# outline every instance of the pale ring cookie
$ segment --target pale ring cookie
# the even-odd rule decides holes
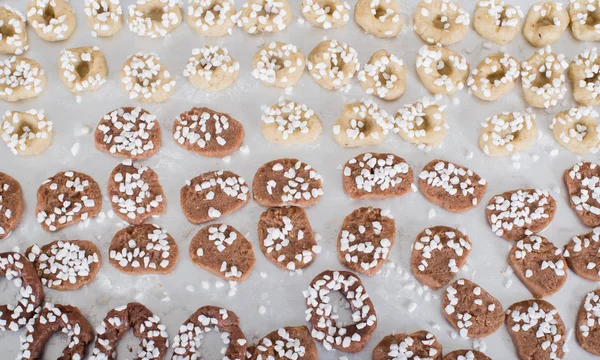
[[[288,0],[248,0],[242,6],[241,10],[236,15],[237,25],[250,34],[274,33],[285,30],[291,23],[293,19],[291,6]]]
[[[362,88],[366,93],[375,95],[382,99],[390,101],[398,99],[405,93],[406,87],[406,75],[407,71],[402,60],[382,49],[374,53],[367,64],[365,64],[357,76]]]
[[[62,82],[69,91],[76,93],[84,91],[91,91],[97,89],[107,82],[108,69],[105,57],[98,47],[94,46],[82,47],[62,50],[60,55],[59,62],[59,75]]]
[[[520,75],[521,66],[518,60],[505,53],[496,53],[490,55],[483,59],[481,63],[473,70],[467,84],[471,93],[482,100],[493,101],[498,99],[513,90]]]
[[[461,55],[449,49],[436,46],[428,46],[424,45],[419,51],[416,61],[417,72],[423,84],[428,90],[434,94],[442,94],[447,95],[452,94],[459,90],[463,89],[469,75],[469,65],[466,59]]]
[[[223,36],[232,33],[232,29],[235,24],[233,18],[236,14],[234,0],[189,0],[187,15],[187,21],[190,26],[200,34],[207,36]]]
[[[396,0],[358,0],[355,6],[354,13],[354,18],[357,24],[367,33],[381,38],[391,38],[396,36],[402,29],[403,25],[403,21],[400,15],[400,7]]]
[[[192,50],[192,55],[189,59],[183,73],[195,88],[213,91],[221,90],[231,85],[237,81],[240,67],[240,63],[230,56],[227,49],[216,46],[206,46],[202,48]]]
[[[272,106],[264,108],[261,123],[261,130],[263,135],[268,141],[279,144],[292,145],[306,144],[316,141],[322,132],[322,122],[312,109],[309,109],[306,105],[287,100],[281,98],[278,103]]]
[[[405,140],[415,145],[420,149],[425,149],[440,146],[446,137],[446,131],[448,127],[445,114],[445,106],[439,106],[435,104],[428,98],[424,99],[414,104],[408,104],[399,109],[394,119],[394,130]]]
[[[459,42],[465,36],[469,29],[470,19],[469,13],[462,9],[458,4],[451,0],[421,0],[418,5],[415,16],[415,31],[424,41],[430,44],[450,45]]]
[[[29,45],[26,27],[26,18],[22,13],[8,5],[0,5],[0,53],[5,54],[10,54],[19,55],[29,49]]]
[[[92,32],[92,37],[108,37],[117,33],[122,27],[122,9],[120,0],[85,0],[85,7],[84,11],[86,15],[86,21]]]
[[[166,101],[173,93],[176,83],[169,72],[160,61],[160,59],[157,55],[144,53],[137,53],[130,56],[124,64],[120,73],[120,78],[121,86],[128,95],[130,99],[134,99],[146,103],[158,103]]]
[[[295,85],[302,75],[306,64],[306,60],[303,54],[295,45],[278,42],[270,42],[257,51],[253,58],[253,68],[252,75],[257,79],[261,80],[264,84],[282,88],[286,88]]]
[[[347,23],[350,17],[349,13],[350,9],[350,5],[346,1],[340,0],[302,0],[302,12],[305,18],[312,24],[325,29],[342,27]]]
[[[47,79],[44,71],[40,64],[33,60],[22,57],[14,57],[4,61],[0,66],[0,99],[13,102],[38,96],[45,88]]]
[[[479,139],[479,147],[485,154],[491,157],[499,157],[508,156],[531,147],[537,138],[537,129],[534,115],[526,113],[512,112],[505,112],[488,118],[482,122],[482,128]]]
[[[308,57],[307,68],[312,78],[323,88],[329,90],[336,90],[341,88],[348,84],[356,72],[359,70],[360,66],[356,50],[345,43],[342,43],[335,40],[324,40],[315,47],[310,53]]]
[[[373,145],[382,143],[390,129],[391,123],[390,118],[386,111],[378,108],[377,104],[371,101],[361,102],[345,104],[342,115],[335,122],[333,128],[333,135],[335,142],[344,147],[357,147]]]
[[[4,115],[4,120],[0,127],[0,133],[4,142],[15,155],[37,155],[43,152],[50,144],[53,134],[53,123],[47,119],[43,110],[32,109],[25,112],[13,111],[7,111]]]
[[[552,44],[558,40],[569,24],[569,16],[567,10],[562,3],[550,1],[543,1],[532,5],[525,19],[523,30],[524,37],[535,47],[541,47]]]
[[[540,49],[531,57],[522,63],[521,68],[521,77],[525,100],[530,106],[538,108],[549,108],[558,104],[558,101],[563,99],[567,90],[565,74],[568,65],[563,54],[558,54],[552,53],[550,46]]]
[[[569,67],[569,77],[571,81],[573,90],[573,95],[576,101],[581,104],[587,106],[593,106],[600,105],[600,57],[596,47],[586,50],[577,56],[571,63]]]
[[[600,0],[571,0],[568,11],[569,12],[571,28],[573,37],[582,41],[600,41]]]
[[[599,116],[598,112],[591,107],[575,107],[565,111],[561,112],[555,116],[550,127],[553,131],[555,139],[564,147],[570,151],[577,154],[582,154],[597,153],[600,147],[600,131]]]
[[[507,4],[502,0],[479,0],[474,14],[473,25],[478,34],[484,38],[497,44],[503,45],[513,40],[519,32],[519,27],[523,14],[520,7]]]
[[[32,26],[39,37],[46,41],[54,42],[55,41],[62,41],[68,39],[74,31],[76,26],[76,17],[73,9],[67,0],[30,0],[28,5],[26,14],[28,23]]]
[[[129,14],[128,23],[130,31],[140,36],[154,38],[164,37],[180,25],[182,21],[183,17],[180,0],[136,0],[135,4],[129,5],[128,10]]]

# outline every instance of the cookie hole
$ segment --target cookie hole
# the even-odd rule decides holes
[[[25,122],[22,118],[19,123],[15,126],[15,133],[20,137],[24,134],[33,132],[34,126],[26,121]]]
[[[387,10],[386,8],[382,6],[378,6],[375,10],[375,17],[379,19],[379,18],[383,17],[387,14]]]
[[[46,359],[58,359],[62,357],[63,351],[68,344],[68,336],[59,330],[53,333],[45,344],[43,349],[42,356],[39,358]]]
[[[223,341],[221,338],[221,332],[217,330],[211,330],[213,331],[206,332],[200,336],[200,343],[197,349],[197,355],[199,355],[199,359],[219,359],[223,358],[226,352],[227,348],[223,343]]]
[[[269,58],[269,63],[273,65],[273,69],[276,70],[280,70],[280,69],[284,68],[284,62],[282,58],[280,57],[273,57]]]
[[[594,11],[588,11],[586,15],[586,25],[591,26],[593,26],[600,23],[600,12]]]
[[[151,21],[156,22],[162,22],[162,18],[165,13],[164,13],[163,9],[159,7],[156,7],[152,9],[147,13],[147,17],[151,19]]]
[[[11,25],[5,23],[5,24],[0,27],[0,32],[3,36],[3,38],[8,37],[14,36],[16,32],[15,33],[15,28]]]
[[[492,73],[486,76],[487,80],[491,83],[493,84],[494,83],[497,81],[501,81],[505,76],[506,75],[504,71],[503,70],[499,70],[497,71]]]
[[[326,14],[331,14],[335,8],[335,6],[333,2],[328,0],[317,0],[316,3],[320,9],[321,8],[324,12]]]
[[[553,26],[554,26],[554,19],[549,17],[541,17],[543,18],[539,19],[537,23],[538,27]]]
[[[77,65],[75,69],[80,78],[84,78],[89,74],[90,70],[89,62],[85,61],[80,61]]]
[[[5,304],[14,306],[17,305],[17,298],[20,292],[19,293],[20,288],[16,286],[12,281],[1,275],[0,280],[0,304]]]
[[[443,15],[439,15],[433,20],[433,24],[436,29],[441,30],[448,30],[449,26],[448,20],[447,16]]]
[[[137,358],[132,354],[137,354],[137,352],[142,350],[139,346],[140,340],[134,336],[132,328],[129,328],[120,338],[115,348],[115,352],[116,358],[132,359]]]
[[[443,76],[443,75],[450,76],[452,73],[452,64],[447,60],[439,60],[437,66],[437,70],[439,74]]]
[[[331,319],[335,320],[336,324],[338,328],[347,326],[353,324],[352,313],[349,302],[339,291],[333,291],[329,293],[330,302],[328,303],[333,307],[332,312]]]
[[[552,84],[552,80],[546,76],[545,72],[538,72],[538,75],[533,82],[533,86],[540,88],[548,84]]]
[[[55,11],[53,6],[47,6],[44,10],[43,17],[45,24],[45,25],[49,25],[52,20],[55,19]]]

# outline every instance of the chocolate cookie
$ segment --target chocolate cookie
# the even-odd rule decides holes
[[[266,258],[281,269],[293,271],[307,267],[313,262],[316,254],[321,251],[315,239],[311,225],[305,211],[301,208],[293,206],[291,207],[270,208],[262,213],[258,225],[258,238],[261,249]]]
[[[292,206],[309,207],[315,205],[323,194],[322,181],[321,175],[309,165],[297,159],[285,158],[271,161],[258,168],[253,181],[253,195],[256,202],[261,205],[269,207],[286,206]]]
[[[19,289],[16,301],[11,304],[0,304],[0,331],[7,331],[5,330],[17,331],[21,328],[27,325],[28,321],[38,313],[44,301],[44,294],[42,284],[33,265],[29,263],[25,257],[15,252],[0,253],[0,276],[5,276],[7,280],[12,281]]]
[[[493,333],[501,327],[504,321],[505,317],[501,303],[485,290],[478,285],[466,279],[462,278],[455,281],[448,286],[443,297],[442,304],[444,315],[448,321],[459,333],[462,338],[480,338],[485,337]]]
[[[564,172],[564,179],[569,195],[570,204],[585,225],[595,227],[600,225],[600,191],[595,189],[599,187],[600,181],[600,168],[597,164],[589,162],[580,162]]]
[[[195,265],[225,280],[238,282],[246,280],[250,273],[256,261],[252,244],[238,231],[234,227],[224,224],[212,224],[203,228],[195,235],[190,244],[189,251],[190,258]]]
[[[412,169],[404,159],[393,154],[381,153],[365,153],[352,158],[346,163],[343,170],[343,187],[346,194],[353,199],[383,199],[402,196],[409,192],[413,183],[413,179],[414,175]]]
[[[508,261],[518,277],[532,294],[535,298],[542,298],[553,294],[559,290],[565,284],[567,276],[565,260],[560,249],[547,239],[537,235],[532,235],[518,241],[511,249],[509,254]]]
[[[37,245],[33,245],[26,250],[25,255],[36,269],[41,281],[43,285],[51,289],[64,291],[69,290],[77,290],[90,283],[93,282],[101,266],[101,256],[99,251],[95,244],[90,241],[80,240],[63,241],[57,240],[40,247]]]
[[[166,331],[166,327],[160,323],[160,318],[152,313],[150,310],[140,303],[133,302],[120,307],[110,310],[102,322],[96,329],[97,336],[94,348],[92,354],[92,359],[112,359],[116,356],[117,344],[121,337],[132,327],[134,336],[140,340],[139,358],[147,358],[160,360],[164,358],[168,348],[168,335]]]
[[[114,110],[103,116],[94,133],[95,147],[101,151],[117,156],[134,159],[136,160],[149,158],[159,151],[161,144],[161,129],[159,123],[154,115],[147,111],[139,107],[124,107]]]
[[[566,340],[566,328],[556,308],[549,303],[543,300],[526,300],[514,304],[507,309],[506,314],[506,325],[514,343],[521,360],[538,359],[562,359],[564,355],[563,347]]]
[[[465,264],[470,253],[472,245],[467,235],[456,229],[445,226],[436,226],[425,229],[417,235],[414,245],[412,249],[411,262],[412,270],[415,277],[420,283],[435,290],[447,285]]]
[[[119,270],[125,273],[137,275],[146,274],[166,274],[171,272],[175,266],[178,260],[178,247],[174,239],[169,235],[165,229],[153,224],[142,224],[140,225],[131,225],[117,232],[111,242],[109,249],[109,262]]]
[[[228,114],[220,113],[205,107],[199,108],[195,107],[179,115],[176,119],[173,126],[173,137],[178,144],[187,150],[208,157],[224,157],[233,153],[239,149],[244,140],[245,134],[243,125]]]
[[[582,303],[577,316],[576,337],[578,342],[583,349],[596,356],[600,356],[600,290],[595,290],[587,294]]]
[[[501,236],[510,241],[515,241],[542,231],[548,226],[553,219],[555,214],[557,205],[554,199],[547,190],[537,189],[520,189],[509,191],[495,196],[489,201],[486,212],[489,224],[491,225],[492,230],[497,236]]]
[[[274,331],[262,338],[254,348],[249,359],[256,360],[288,360],[292,359],[303,360],[318,360],[318,350],[315,343],[311,337],[309,329],[305,326],[298,326],[294,327],[284,327]]]
[[[442,360],[442,345],[439,343],[434,335],[426,331],[419,331],[409,334],[394,334],[384,337],[374,349],[372,355],[372,360],[417,359]]]
[[[444,160],[433,160],[425,166],[419,176],[419,182],[421,191],[426,199],[436,205],[448,211],[455,212],[463,212],[471,209],[477,206],[481,199],[487,187],[487,182],[478,175],[469,169]]]
[[[363,207],[353,211],[345,218],[338,237],[337,250],[338,248],[338,258],[343,265],[354,271],[368,275],[372,275],[376,274],[387,259],[391,248],[394,243],[396,234],[396,228],[394,220],[389,210],[383,210],[378,208],[368,207]]]
[[[21,338],[21,351],[18,359],[29,359],[33,360],[41,358],[44,347],[47,341],[56,333],[61,333],[67,336],[67,345],[64,349],[62,354],[59,360],[76,359],[84,359],[87,345],[94,340],[94,331],[92,327],[77,307],[66,305],[54,305],[50,303],[46,303],[32,325],[28,326],[26,335]]]
[[[119,217],[131,224],[138,225],[144,223],[145,220],[153,216],[163,214],[166,210],[166,199],[157,174],[151,168],[142,165],[129,159],[127,159],[113,169],[108,182],[108,192],[113,210]]]
[[[475,350],[456,350],[452,352],[447,354],[443,358],[443,360],[493,360],[482,352]]]
[[[600,228],[594,228],[592,231],[586,234],[578,236],[574,236],[564,248],[563,255],[570,269],[576,274],[588,280],[595,281],[600,281]]]
[[[249,198],[249,188],[244,179],[232,172],[228,171],[219,170],[205,173],[187,181],[185,186],[180,191],[180,200],[182,209],[184,214],[189,221],[194,224],[199,224],[213,220],[238,210],[246,204]]]
[[[199,359],[198,348],[202,345],[202,341],[205,333],[213,331],[221,332],[221,338],[225,346],[222,352],[224,359],[239,360],[244,359],[247,347],[247,342],[244,334],[239,325],[239,318],[234,312],[215,306],[205,306],[200,308],[195,312],[183,323],[173,341],[173,348],[174,354],[171,360],[176,360]]]
[[[23,202],[21,186],[19,182],[5,173],[0,172],[0,240],[6,238],[18,225],[22,217],[23,211]]]
[[[307,304],[306,318],[312,325],[311,335],[315,340],[320,341],[327,350],[336,349],[343,352],[354,353],[360,352],[366,345],[377,326],[377,315],[373,304],[364,286],[359,278],[350,271],[340,271],[326,270],[318,275],[312,280],[308,289],[303,292]],[[352,318],[354,322],[345,326],[338,325],[336,320],[337,316],[336,309],[337,305],[329,295],[332,291],[338,292],[346,299],[352,313]]]
[[[72,171],[60,172],[46,180],[39,188],[37,194],[37,206],[36,208],[37,220],[46,231],[54,232],[72,224],[90,219],[97,216],[101,212],[102,206],[102,196],[101,191],[96,181],[89,176],[83,173]]]

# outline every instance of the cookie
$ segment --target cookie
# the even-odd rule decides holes
[[[463,89],[467,83],[469,75],[469,64],[466,58],[458,53],[449,49],[438,46],[428,46],[426,45],[420,48],[416,60],[416,64],[417,72],[425,88],[433,94],[438,94],[449,95]],[[435,1],[443,1],[441,0],[432,0]]]
[[[180,193],[180,197],[181,207],[186,218],[193,224],[199,224],[216,219],[236,211],[243,207],[249,199],[249,188],[244,179],[234,173],[229,171],[218,170],[202,174],[190,180],[186,181],[186,185],[181,188]]]
[[[459,333],[462,338],[481,338],[490,335],[499,329],[502,325],[505,318],[504,311],[500,302],[485,290],[478,285],[466,279],[462,278],[455,281],[448,286],[442,299],[442,306],[444,315],[448,321]]]
[[[475,350],[455,350],[450,353],[446,354],[442,360],[493,360],[482,352]]]
[[[364,286],[359,278],[350,271],[340,271],[326,270],[315,277],[311,282],[307,290],[303,292],[307,304],[306,320],[310,322],[312,327],[311,336],[322,344],[326,350],[336,349],[343,352],[356,353],[364,349],[377,326],[377,315],[373,304]],[[329,295],[332,291],[340,293],[347,301],[350,307],[353,322],[344,326],[338,325],[336,320],[337,316],[336,305]]]
[[[139,101],[145,103],[160,103],[166,101],[172,94],[175,88],[176,82],[170,73],[162,63],[158,55],[150,53],[138,52],[128,57],[123,65],[119,74],[119,80],[121,87],[125,92],[129,99]],[[164,1],[162,0],[136,0],[139,1]]]
[[[166,209],[166,199],[157,174],[151,168],[141,165],[128,158],[114,168],[108,181],[108,193],[113,211],[122,219],[134,225],[142,224],[147,219],[164,213]]]
[[[333,128],[333,137],[336,143],[343,147],[357,147],[377,145],[383,142],[388,132],[393,128],[392,119],[385,110],[379,108],[377,104],[370,100],[363,102],[357,102],[346,104],[341,115],[335,122]]]
[[[29,49],[29,42],[26,27],[26,17],[17,9],[5,4],[0,5],[0,20],[2,23],[5,30],[0,39],[0,53],[10,55],[20,55]]]
[[[391,101],[398,99],[405,93],[406,87],[406,76],[407,70],[402,60],[395,55],[390,53],[386,50],[382,49],[374,53],[357,76],[363,90],[367,94],[372,94],[384,100]]]
[[[235,7],[234,0],[188,0],[187,17],[187,21],[190,26],[201,35],[217,37],[220,36],[231,35],[235,22],[235,17],[236,12]]]
[[[509,254],[508,261],[517,276],[529,290],[535,298],[541,298],[549,296],[557,292],[563,286],[567,279],[566,266],[565,260],[560,249],[547,239],[537,235],[531,235],[520,240],[512,247]]]
[[[534,114],[515,112],[504,112],[486,118],[481,124],[481,130],[478,143],[481,150],[489,157],[506,157],[514,154],[529,148],[534,144],[538,136],[538,132]]]
[[[91,30],[92,37],[108,37],[117,33],[122,27],[123,12],[120,0],[112,0],[108,1],[104,0],[85,0],[85,6],[84,10],[86,17],[86,21]]]
[[[569,65],[565,58],[564,54],[557,54],[553,53],[549,45],[544,48],[540,49],[528,59],[522,62],[521,67],[521,79],[524,96],[525,101],[531,106],[537,108],[543,108],[547,109],[557,105],[564,97],[567,91],[565,71]]]
[[[258,50],[253,57],[253,67],[252,76],[267,85],[282,88],[286,88],[294,86],[299,80],[303,74],[306,63],[305,57],[297,46],[288,43],[278,42],[269,42]]]
[[[192,54],[187,63],[183,73],[193,87],[210,91],[216,91],[221,90],[233,84],[237,81],[239,74],[240,66],[239,62],[230,55],[227,48],[211,45],[200,48],[196,48],[192,49]],[[225,2],[234,1],[232,0],[218,0]],[[204,0],[193,0],[203,2]]]
[[[74,171],[63,171],[47,179],[39,188],[37,192],[37,204],[36,208],[37,220],[46,231],[53,232],[57,231],[63,228],[81,221],[85,221],[95,217],[101,212],[102,206],[102,195],[99,187],[95,180],[86,174]]]
[[[450,212],[463,212],[471,209],[477,206],[481,199],[487,187],[487,181],[468,168],[443,160],[433,160],[427,164],[419,175],[419,183],[421,191],[425,198],[432,203]]]
[[[284,30],[291,24],[293,19],[292,8],[288,0],[247,0],[243,4],[240,10],[235,16],[237,26],[241,27],[246,32],[250,34],[257,35],[280,32]]]
[[[73,33],[76,27],[76,15],[73,8],[67,0],[30,0],[27,6],[26,12],[27,22],[31,25],[38,36],[43,40],[51,42],[63,41],[69,38]]]
[[[393,154],[385,153],[364,153],[347,161],[343,169],[343,187],[344,191],[350,198],[362,200],[367,199],[383,199],[402,196],[408,193],[412,189],[414,174],[412,169],[408,163],[402,158]]]
[[[348,84],[360,68],[357,51],[352,47],[345,43],[334,40],[325,40],[318,44],[309,54],[307,60],[307,68],[309,73],[313,79],[318,85],[327,90],[339,90]]]
[[[318,350],[315,343],[311,337],[309,329],[305,326],[297,326],[295,327],[284,327],[274,331],[262,338],[252,350],[250,359],[255,360],[286,360],[290,359],[305,360],[318,360]]]
[[[305,211],[301,207],[292,206],[290,207],[270,208],[262,213],[258,225],[258,238],[261,249],[266,258],[281,269],[292,271],[305,268],[312,264],[317,253],[319,253],[321,248],[317,244],[311,225]]]
[[[600,356],[600,322],[598,321],[600,316],[600,290],[596,290],[588,293],[584,298],[577,315],[577,322],[575,330],[576,338],[582,348],[593,355]]]
[[[211,109],[204,107],[199,108],[195,107],[179,115],[176,119],[173,126],[173,137],[178,144],[187,150],[208,157],[224,157],[237,151],[244,141],[245,134],[243,125],[228,114],[217,112]]]
[[[147,274],[167,274],[171,272],[175,266],[179,258],[177,244],[170,234],[164,229],[155,224],[143,224],[139,225],[131,225],[117,232],[114,236],[109,248],[109,262],[116,268],[124,273],[136,275]]]
[[[312,109],[303,104],[281,98],[278,103],[268,107],[263,107],[263,112],[261,124],[261,130],[263,135],[268,141],[279,144],[292,145],[297,145],[315,142],[321,134],[323,129],[322,122]]]
[[[27,258],[36,269],[39,277],[43,285],[51,289],[64,291],[71,290],[77,290],[93,282],[101,266],[101,256],[97,247],[93,242],[84,240],[75,240],[65,241],[57,240],[42,246],[34,245],[28,248],[24,254]]]
[[[75,94],[83,92],[96,90],[106,83],[108,74],[108,66],[103,52],[96,46],[81,47],[61,50],[59,61],[59,76],[61,81],[68,90]]]
[[[506,325],[521,360],[538,359],[562,359],[565,353],[563,347],[566,341],[566,328],[556,308],[549,303],[543,300],[526,300],[514,304],[509,307],[506,312]]]
[[[600,41],[600,19],[596,18],[598,13],[597,0],[571,0],[569,5],[568,14],[569,12],[571,30],[574,38],[581,41]]]
[[[400,14],[401,10],[400,5],[394,0],[357,0],[354,10],[354,18],[356,23],[368,34],[381,38],[391,38],[397,36],[403,27],[403,20]]]
[[[396,132],[405,140],[415,145],[420,149],[429,149],[440,146],[446,137],[446,131],[449,127],[446,121],[445,111],[446,105],[439,106],[434,103],[434,100],[427,97],[413,104],[408,104],[399,109],[394,118],[394,132]]]
[[[515,241],[542,231],[551,223],[556,212],[557,204],[554,198],[550,195],[549,191],[541,189],[518,189],[493,196],[488,203],[486,210],[486,216],[493,232],[498,236],[504,237],[506,240]]]
[[[320,174],[308,164],[296,159],[288,158],[282,158],[268,162],[260,167],[255,174],[252,186],[253,197],[258,204],[269,207],[286,206],[292,206],[309,207],[315,205],[320,199],[323,194],[322,182],[322,178]]]
[[[6,238],[17,227],[21,220],[23,213],[23,201],[22,190],[19,182],[15,179],[4,173],[0,172],[0,240]]]
[[[422,40],[430,44],[439,44],[445,46],[456,43],[463,39],[469,29],[470,19],[469,13],[462,8],[459,3],[451,0],[421,0],[418,5],[415,13],[414,26],[415,32],[420,36]]]
[[[574,273],[583,278],[592,281],[600,281],[600,228],[595,228],[587,234],[574,236],[564,248],[563,255],[568,266]]]
[[[536,47],[541,47],[552,44],[557,41],[568,26],[570,21],[566,7],[562,3],[551,1],[540,1],[531,6],[525,18],[523,26],[523,34],[530,44]]]
[[[493,101],[497,100],[513,90],[520,75],[520,63],[518,60],[506,53],[498,52],[485,57],[477,67],[471,71],[467,84],[471,93],[481,100],[488,101]]]
[[[447,285],[466,263],[468,257],[472,248],[472,244],[468,236],[459,230],[445,226],[435,226],[423,230],[417,236],[414,244],[412,248],[411,263],[412,271],[416,279],[422,284],[435,290]]]
[[[558,114],[554,117],[550,127],[557,142],[566,149],[574,153],[583,155],[592,153],[593,154],[597,153],[600,149],[600,127],[599,120],[600,116],[596,110],[592,107],[585,107],[573,107]]]
[[[394,219],[389,210],[370,207],[362,207],[355,210],[345,217],[343,224],[338,236],[337,248],[338,252],[338,258],[343,265],[354,271],[368,275],[373,275],[377,273],[389,256],[390,250],[395,241],[396,233],[396,228]]]
[[[416,360],[421,359],[442,360],[442,346],[438,341],[434,335],[426,331],[421,330],[410,334],[395,334],[389,335],[383,338],[374,349],[372,355],[372,360],[390,360],[399,359]]]
[[[596,188],[598,186],[600,174],[600,168],[596,163],[586,162],[579,162],[569,169],[565,170],[564,175],[564,179],[569,195],[570,204],[584,224],[588,226],[595,227],[600,225],[600,196]]]
[[[13,57],[5,60],[0,63],[0,99],[11,102],[32,98],[36,97],[42,93],[46,86],[47,78],[44,70],[38,62],[21,56],[17,57]]]
[[[198,231],[191,241],[189,249],[189,254],[190,258],[195,265],[225,280],[240,282],[246,280],[255,264],[256,260],[252,243],[234,227],[224,224],[211,224]]]
[[[183,14],[180,1],[166,0],[135,0],[134,4],[128,6],[128,23],[130,31],[142,37],[159,38],[164,37],[180,25],[183,19]]]
[[[2,124],[0,126],[0,134],[3,140],[14,155],[27,156],[33,156],[41,154],[50,146],[53,136],[53,122],[48,120],[43,109],[31,109],[24,112],[7,110],[4,115]]]
[[[302,9],[302,13],[308,22],[315,26],[325,29],[336,28],[344,26],[350,20],[350,6],[348,2],[341,0],[334,0],[329,3],[322,3],[318,0],[302,0],[301,9]]]
[[[600,58],[597,47],[585,50],[572,60],[569,66],[569,77],[572,86],[574,99],[580,104],[584,106],[595,106],[600,105],[600,83],[597,79],[600,74]],[[575,0],[578,1],[596,1],[594,0]],[[575,2],[570,3],[574,4]]]
[[[510,4],[502,0],[478,0],[475,12],[473,16],[473,27],[480,36],[499,45],[503,45],[513,40],[519,32],[521,20],[524,16],[519,6]]]

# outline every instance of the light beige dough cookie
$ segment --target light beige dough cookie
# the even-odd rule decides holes
[[[473,69],[469,78],[467,84],[471,93],[482,100],[491,101],[497,100],[514,89],[520,76],[521,65],[518,60],[505,53],[495,53],[484,58],[477,68]]]
[[[252,73],[253,77],[260,80],[267,85],[283,88],[294,86],[303,74],[306,63],[305,57],[299,49],[295,45],[281,42],[270,42],[258,50],[253,57],[253,69]]]
[[[350,20],[350,6],[347,1],[339,0],[302,0],[302,13],[308,22],[315,26],[326,29],[342,27]]]
[[[576,154],[582,154],[597,153],[600,148],[600,133],[599,114],[593,107],[575,107],[561,112],[555,116],[550,127],[553,131],[554,137],[563,147]]]
[[[582,41],[600,41],[600,1],[596,0],[571,0],[569,6],[568,10],[573,37]]]
[[[202,48],[197,48],[192,50],[192,55],[189,59],[183,74],[195,88],[211,91],[216,91],[221,90],[233,84],[237,81],[239,73],[240,65],[238,61],[231,57],[227,49],[217,46],[206,46]]]
[[[397,36],[402,29],[403,25],[403,20],[400,14],[400,6],[397,0],[357,0],[354,10],[354,18],[357,24],[367,33],[381,38],[391,38]]]
[[[235,23],[233,18],[236,13],[234,0],[188,0],[187,21],[190,26],[200,34],[206,36],[211,36],[215,37],[227,35],[231,35]]]
[[[120,0],[85,0],[85,6],[84,11],[86,15],[86,21],[91,30],[92,37],[109,37],[119,32],[123,24],[123,13]]]
[[[34,60],[23,57],[13,57],[3,61],[0,66],[0,99],[11,102],[13,102],[26,99],[36,97],[42,93],[46,85],[47,80],[45,72],[41,65]]]
[[[384,140],[392,125],[391,119],[385,110],[379,109],[376,103],[370,101],[345,104],[342,114],[335,122],[333,128],[333,135],[335,142],[344,147],[359,147],[380,144]]]
[[[425,88],[434,94],[442,94],[447,95],[452,94],[459,90],[463,89],[467,81],[469,74],[469,64],[465,57],[449,49],[436,46],[428,46],[426,45],[420,48],[416,61],[417,72]]]
[[[537,128],[535,120],[535,115],[527,113],[513,112],[505,112],[490,117],[481,123],[482,127],[479,139],[479,147],[485,154],[491,157],[501,157],[508,156],[526,149],[532,146],[537,138]]]
[[[463,39],[469,29],[470,19],[469,13],[464,10],[458,3],[452,0],[421,0],[417,7],[414,20],[416,33],[426,42],[430,44],[438,44],[444,46],[456,43]]]
[[[305,105],[281,98],[278,103],[263,109],[261,125],[261,130],[263,135],[268,141],[279,144],[292,145],[297,145],[315,142],[320,136],[323,129],[322,122],[312,109],[309,108]]]
[[[160,58],[154,54],[144,53],[138,52],[128,58],[124,64],[120,72],[120,81],[122,89],[126,92],[130,99],[146,103],[160,103],[166,101],[172,94],[175,88],[176,82],[170,73],[160,61]]]
[[[438,106],[430,98],[425,98],[413,104],[408,104],[399,109],[394,118],[394,131],[398,133],[403,139],[415,145],[420,149],[427,149],[440,146],[445,138],[448,127],[445,114],[445,106]]]
[[[27,21],[34,29],[37,35],[42,39],[50,42],[67,40],[72,34],[76,27],[76,16],[72,7],[67,0],[30,0],[27,6]]]
[[[62,82],[69,91],[76,93],[96,90],[106,83],[108,72],[108,68],[105,56],[96,45],[76,48],[66,49],[61,52],[59,60],[59,75]]]
[[[407,70],[402,60],[390,53],[386,50],[382,49],[373,54],[367,64],[364,65],[362,70],[358,73],[357,77],[360,82],[362,89],[368,94],[372,94],[382,99],[390,101],[398,99],[405,93],[406,87],[406,76]]]
[[[521,78],[525,101],[532,107],[541,108],[549,108],[557,105],[559,100],[563,99],[567,91],[565,71],[568,67],[564,54],[554,54],[549,45],[547,47],[540,49],[531,57],[522,63],[521,68]]]
[[[520,7],[505,3],[503,0],[479,0],[474,14],[473,25],[478,34],[484,38],[497,44],[502,45],[507,43],[513,40],[519,32],[519,27],[523,14]]]
[[[600,57],[596,47],[585,50],[581,53],[570,63],[569,70],[569,76],[572,86],[574,99],[579,103],[585,106],[595,106],[600,105]]]
[[[292,8],[288,0],[247,0],[243,5],[236,15],[236,24],[248,33],[258,35],[265,33],[273,33],[285,30],[291,23],[293,19],[292,12]]]
[[[128,6],[128,25],[130,31],[140,36],[154,38],[164,37],[180,25],[182,21],[183,17],[180,0],[136,0],[134,4]]]
[[[4,115],[3,121],[0,127],[0,132],[2,139],[7,145],[13,154],[26,156],[31,155],[39,155],[50,145],[53,135],[53,123],[47,119],[43,110],[32,109],[24,112],[16,111],[7,111]]]
[[[0,53],[10,55],[20,55],[25,51],[29,49],[29,44],[26,26],[26,18],[20,11],[8,5],[0,5]]]
[[[526,16],[523,28],[523,34],[530,44],[536,47],[542,47],[547,45],[551,45],[557,41],[569,25],[569,15],[565,6],[561,2],[547,1],[540,1],[531,6]]]
[[[359,71],[360,66],[356,50],[345,43],[339,42],[336,40],[324,40],[315,47],[310,53],[308,57],[307,66],[308,71],[312,78],[323,88],[329,90],[337,90],[343,87],[349,83],[355,73]]]

